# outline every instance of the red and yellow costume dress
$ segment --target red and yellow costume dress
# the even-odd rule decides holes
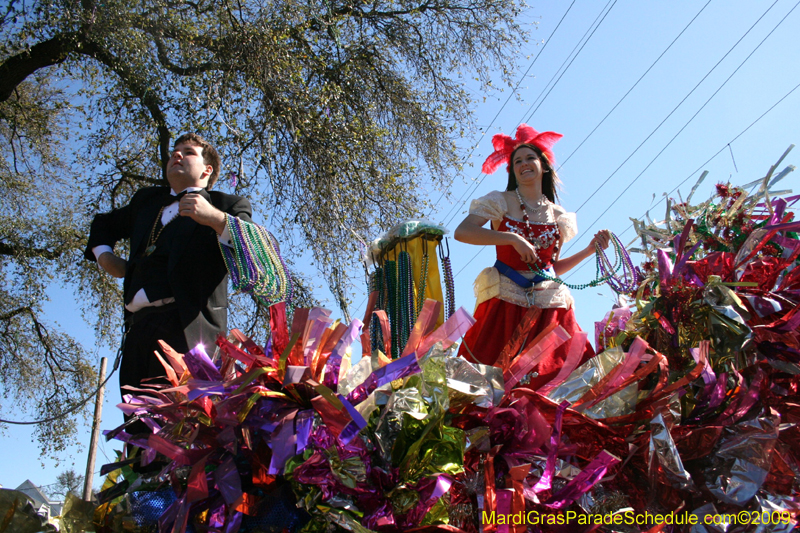
[[[571,336],[580,331],[574,314],[572,296],[564,285],[551,281],[541,281],[527,291],[502,274],[494,266],[483,270],[475,281],[476,309],[474,315],[477,323],[465,334],[459,354],[470,361],[493,365],[530,306],[531,294],[534,305],[542,309],[540,316],[527,335],[526,345],[551,323],[555,322],[562,326]],[[471,202],[470,213],[499,223],[497,231],[510,231],[523,236],[536,247],[539,262],[532,268],[545,270],[552,265],[554,253],[559,240],[568,241],[578,232],[574,213],[565,213],[556,218],[554,222],[531,222],[529,227],[525,222],[508,217],[506,200],[501,192],[495,191]],[[539,374],[531,379],[530,384],[534,389],[549,382],[557,375],[568,353],[570,342],[565,342],[534,369]],[[528,279],[532,279],[536,276],[521,259],[512,245],[495,246],[498,259]],[[594,350],[587,340],[581,363],[594,356]]]

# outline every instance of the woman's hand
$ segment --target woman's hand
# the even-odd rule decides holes
[[[597,233],[594,236],[588,247],[591,251],[594,251],[596,246],[599,246],[603,250],[607,249],[609,245],[611,238],[611,234],[609,230],[602,230]]]
[[[505,245],[512,246],[519,255],[522,261],[528,263],[535,263],[538,259],[538,255],[535,247],[521,236],[514,233],[496,230],[482,227],[490,220],[470,213],[459,225],[454,232],[454,238],[460,242],[478,245]]]
[[[566,272],[578,265],[582,261],[595,254],[597,246],[602,250],[608,249],[611,239],[611,234],[609,230],[602,230],[595,234],[593,238],[587,247],[571,256],[563,259],[559,259],[554,262],[554,269],[557,275],[561,276]]]
[[[536,249],[532,244],[522,237],[513,233],[507,234],[516,237],[511,244],[520,256],[521,260],[526,263],[535,263],[538,259],[538,255]]]

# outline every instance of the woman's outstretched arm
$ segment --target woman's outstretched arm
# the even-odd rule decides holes
[[[511,245],[518,252],[522,260],[527,263],[532,263],[536,261],[537,256],[535,247],[522,237],[514,233],[508,232],[503,232],[483,227],[488,221],[488,219],[475,215],[470,214],[459,224],[454,233],[454,238],[461,242],[478,245]]]
[[[553,264],[556,275],[560,276],[576,266],[585,259],[594,253],[598,244],[603,251],[608,248],[610,240],[610,232],[607,230],[602,230],[595,234],[592,240],[587,247],[571,256],[563,259],[556,260]]]

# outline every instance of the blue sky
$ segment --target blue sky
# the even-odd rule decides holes
[[[478,170],[491,149],[490,136],[500,131],[512,134],[519,122],[526,122],[541,131],[552,130],[565,134],[554,148],[563,184],[561,203],[570,211],[577,211],[580,233],[571,252],[587,245],[593,233],[604,227],[614,231],[627,244],[633,237],[629,218],[642,216],[649,208],[653,219],[664,218],[663,195],[678,186],[685,197],[703,169],[710,172],[694,199],[707,199],[715,183],[729,181],[739,185],[762,177],[790,144],[800,141],[800,88],[791,92],[800,82],[800,50],[796,29],[800,24],[798,0],[741,1],[737,0],[656,0],[560,1],[532,5],[521,20],[532,29],[529,44],[520,50],[519,89],[485,94],[474,89],[477,135],[462,139],[466,165],[451,189],[452,199],[442,199],[429,217],[453,230],[465,215],[469,200],[506,186],[502,171],[486,178]],[[10,428],[2,438],[4,453],[0,457],[0,484],[12,489],[28,478],[40,485],[52,483],[59,472],[72,466],[81,474],[85,468],[85,452],[75,447],[66,452],[59,467],[49,459],[42,464],[27,428]],[[481,269],[494,263],[493,250],[450,242],[455,279],[457,304],[473,311],[472,281]],[[589,331],[613,304],[613,293],[605,287],[574,292],[578,321]],[[70,303],[75,299],[69,289],[53,288],[49,316],[92,345],[93,336]],[[106,400],[103,429],[119,424],[117,381],[113,377]],[[364,316],[363,274],[355,272],[358,293],[350,310],[355,317]],[[593,265],[575,271],[568,281],[582,284],[594,278]],[[113,456],[113,443],[101,445],[96,469]],[[648,73],[598,128],[601,121],[649,68]],[[782,166],[800,163],[799,148],[789,154]],[[784,180],[785,188],[797,188],[799,175],[795,172]],[[77,440],[88,445],[90,427]],[[654,65],[657,59],[685,28],[684,32]],[[432,189],[430,196],[436,202],[441,193]]]

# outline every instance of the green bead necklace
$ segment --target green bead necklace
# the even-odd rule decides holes
[[[583,290],[589,288],[598,286],[607,282],[617,272],[621,269],[624,263],[623,258],[624,257],[619,240],[615,238],[611,240],[614,248],[615,261],[613,267],[613,272],[603,276],[601,273],[604,264],[606,265],[610,263],[602,250],[596,243],[595,248],[596,270],[595,279],[588,283],[572,285],[568,283],[556,276],[552,276],[540,269],[535,269],[529,264],[527,265],[530,271],[546,280],[555,282],[565,286],[573,290]],[[610,270],[606,268],[607,273]]]
[[[414,323],[416,323],[425,301],[425,293],[427,286],[427,280],[429,268],[429,255],[426,250],[422,258],[420,282],[417,292],[417,297],[414,316]]]

